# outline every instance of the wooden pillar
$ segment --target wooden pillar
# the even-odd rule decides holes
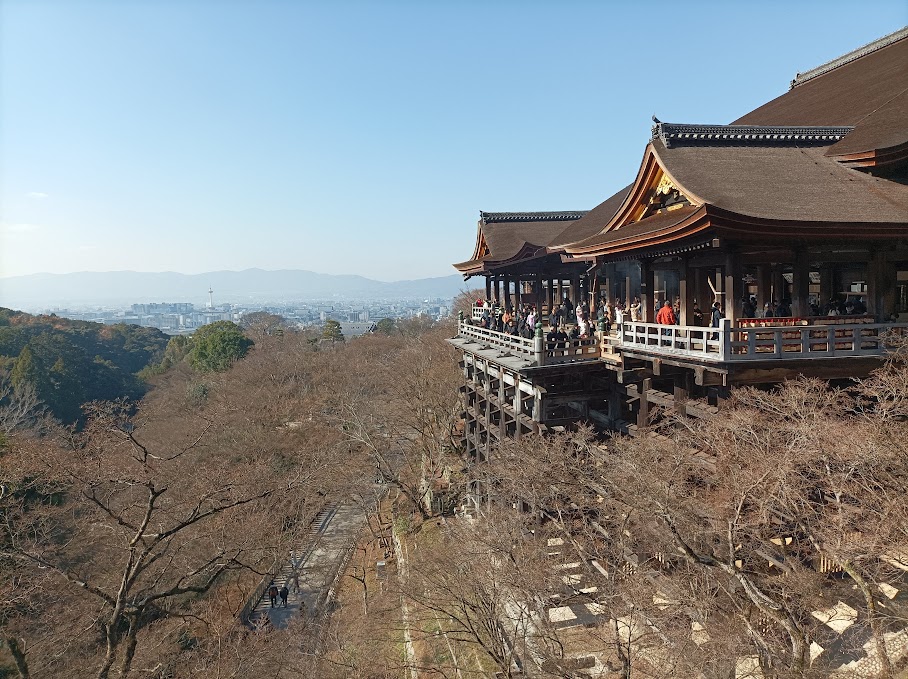
[[[564,299],[563,290],[563,283],[562,279],[559,274],[557,282],[557,297],[556,301],[557,305],[561,305]]]
[[[681,302],[679,325],[691,325],[693,316],[692,312],[695,300],[694,283],[696,272],[691,270],[689,266],[689,262],[687,258],[682,258],[679,270],[679,294]]]
[[[499,428],[499,436],[503,439],[506,435],[506,413],[505,409],[506,397],[506,386],[504,378],[504,369],[499,366],[498,371],[499,380],[498,391]]]
[[[631,291],[631,283],[632,279],[631,276],[625,276],[625,309],[629,309],[631,305],[634,296]]]
[[[491,277],[487,276],[485,278],[485,288],[486,292],[485,295],[485,299],[487,300],[491,299],[492,295],[491,290]]]
[[[792,292],[792,303],[791,308],[793,317],[805,317],[810,315],[809,296],[810,270],[809,258],[807,250],[803,248],[798,248],[795,252],[793,267]]]
[[[757,266],[757,316],[761,316],[767,302],[771,301],[771,284],[770,269],[768,265],[763,264]]]
[[[772,267],[771,275],[772,285],[772,301],[781,303],[786,298],[785,283],[783,276],[782,265],[777,264]]]
[[[549,279],[548,284],[548,310],[549,318],[554,313],[556,300],[556,296],[555,279]]]
[[[595,313],[594,309],[597,309],[600,303],[601,295],[601,288],[602,278],[599,267],[593,273],[593,277],[591,289],[590,309],[593,316],[590,320],[593,322],[595,321]]]
[[[648,426],[649,410],[649,406],[647,397],[647,393],[652,387],[652,378],[645,378],[642,382],[639,388],[639,403],[637,417],[637,426],[640,428],[644,428]]]
[[[614,303],[615,286],[614,282],[616,275],[616,268],[614,263],[605,264],[604,272],[603,289],[603,294],[602,296],[607,303]]]
[[[826,264],[821,264],[820,269],[820,300],[821,314],[825,312],[825,305],[829,303],[835,293],[834,286],[834,270],[832,265]]]
[[[575,306],[580,300],[580,278],[579,274],[573,274],[571,278],[571,293],[572,297],[571,301]]]
[[[655,322],[655,311],[654,307],[655,299],[655,274],[649,262],[645,260],[640,260],[641,276],[641,292],[640,296],[641,306],[642,321],[649,323]]]
[[[621,409],[622,400],[617,390],[618,386],[615,381],[611,381],[611,390],[608,395],[607,399],[608,411],[608,418],[613,428],[617,428],[617,424],[620,419],[622,414]]]
[[[517,310],[522,306],[523,300],[523,287],[524,283],[521,279],[519,273],[515,280],[514,289],[514,295],[515,301],[514,306]]]
[[[686,405],[691,393],[693,384],[693,373],[689,371],[684,372],[674,376],[673,384],[674,390],[674,408],[677,413],[686,416],[687,412]]]
[[[867,303],[868,313],[874,314],[876,322],[887,322],[895,309],[895,300],[897,271],[893,262],[888,261],[885,250],[873,250],[867,268]]]
[[[714,301],[718,301],[724,309],[726,305],[726,296],[724,293],[723,268],[715,268],[715,278],[714,289],[715,287]]]
[[[496,275],[494,278],[494,301],[500,306],[503,302],[503,291],[502,280],[500,275]]]
[[[503,285],[503,290],[502,305],[507,309],[511,309],[511,278],[507,275],[502,275]]]
[[[726,263],[724,269],[725,278],[724,283],[725,302],[723,305],[723,310],[726,318],[730,320],[732,329],[736,326],[736,321],[740,316],[740,302],[742,287],[741,260],[737,253],[731,251],[726,254]]]
[[[545,294],[543,284],[542,272],[537,272],[535,279],[535,303],[537,310],[537,318],[541,318]]]

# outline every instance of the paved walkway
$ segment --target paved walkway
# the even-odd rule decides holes
[[[286,583],[290,593],[286,606],[282,605],[279,597],[275,607],[271,607],[267,591],[256,605],[250,618],[252,622],[266,615],[273,627],[280,628],[286,627],[292,619],[302,617],[311,619],[321,610],[331,586],[348,550],[357,538],[362,528],[364,517],[362,508],[357,505],[341,505],[320,516],[311,527],[303,548],[292,553],[272,583],[279,589]],[[294,573],[297,577],[299,588],[295,588]]]

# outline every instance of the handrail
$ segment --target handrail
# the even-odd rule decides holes
[[[636,348],[650,352],[697,358],[702,360],[721,361],[727,356],[729,323],[728,319],[723,319],[723,325],[718,328],[708,328],[700,326],[665,325],[635,321],[623,322],[618,327],[618,336],[616,346],[627,349]]]
[[[823,358],[844,356],[877,356],[886,353],[888,334],[908,335],[908,323],[860,323],[801,325],[773,325],[732,328],[728,319],[723,319],[723,325],[717,329],[697,326],[672,326],[638,322],[624,322],[618,329],[618,336],[614,344],[618,349],[637,349],[650,353],[683,356],[706,361],[727,363],[781,359]]]
[[[833,357],[880,356],[888,351],[887,339],[891,333],[908,337],[908,323],[828,322],[836,317],[808,319],[821,322],[813,325],[791,325],[789,319],[778,319],[779,324],[732,328],[729,319],[722,319],[721,327],[684,326],[628,321],[615,325],[615,334],[550,343],[542,337],[539,325],[535,338],[525,338],[484,328],[461,320],[458,332],[460,336],[500,350],[505,355],[518,356],[537,366],[595,360],[624,351],[638,351],[650,354],[678,356],[713,363],[731,363],[755,361],[812,359]]]
[[[734,361],[839,357],[854,356],[878,356],[887,353],[887,341],[890,334],[908,335],[908,323],[877,323],[869,324],[854,323],[788,327],[734,328],[729,345],[729,356],[727,360]]]
[[[525,359],[537,366],[583,361],[598,360],[601,354],[599,339],[594,336],[580,339],[570,339],[558,342],[547,342],[541,333],[541,327],[537,325],[536,337],[526,338],[488,329],[461,321],[458,330],[459,336],[479,342],[491,348],[496,348],[507,354],[515,355]]]

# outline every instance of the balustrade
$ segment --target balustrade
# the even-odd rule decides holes
[[[778,319],[779,325],[769,325],[766,319],[748,327],[732,327],[726,318],[718,328],[696,326],[664,325],[640,322],[624,322],[615,326],[613,334],[597,337],[549,342],[542,337],[540,331],[531,339],[495,331],[460,321],[459,335],[540,365],[597,360],[606,353],[612,354],[630,350],[646,353],[687,357],[702,362],[732,363],[736,362],[864,356],[877,356],[886,353],[889,340],[893,335],[908,336],[908,323],[869,323],[862,317],[858,323],[849,318],[835,324],[830,316],[817,319],[798,319],[799,324],[791,324],[788,319]],[[475,322],[481,321],[484,307],[474,307],[472,313]]]

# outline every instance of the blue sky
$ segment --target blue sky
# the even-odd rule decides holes
[[[633,179],[649,136],[652,113],[670,122],[726,123],[785,91],[792,76],[908,24],[908,4],[904,0],[849,2],[395,2],[185,1],[129,2],[68,0],[56,2],[0,0],[0,276],[50,272],[125,270],[198,272],[255,267],[308,269],[328,273],[356,273],[384,280],[446,275],[471,254],[479,210],[566,210],[591,208]]]

